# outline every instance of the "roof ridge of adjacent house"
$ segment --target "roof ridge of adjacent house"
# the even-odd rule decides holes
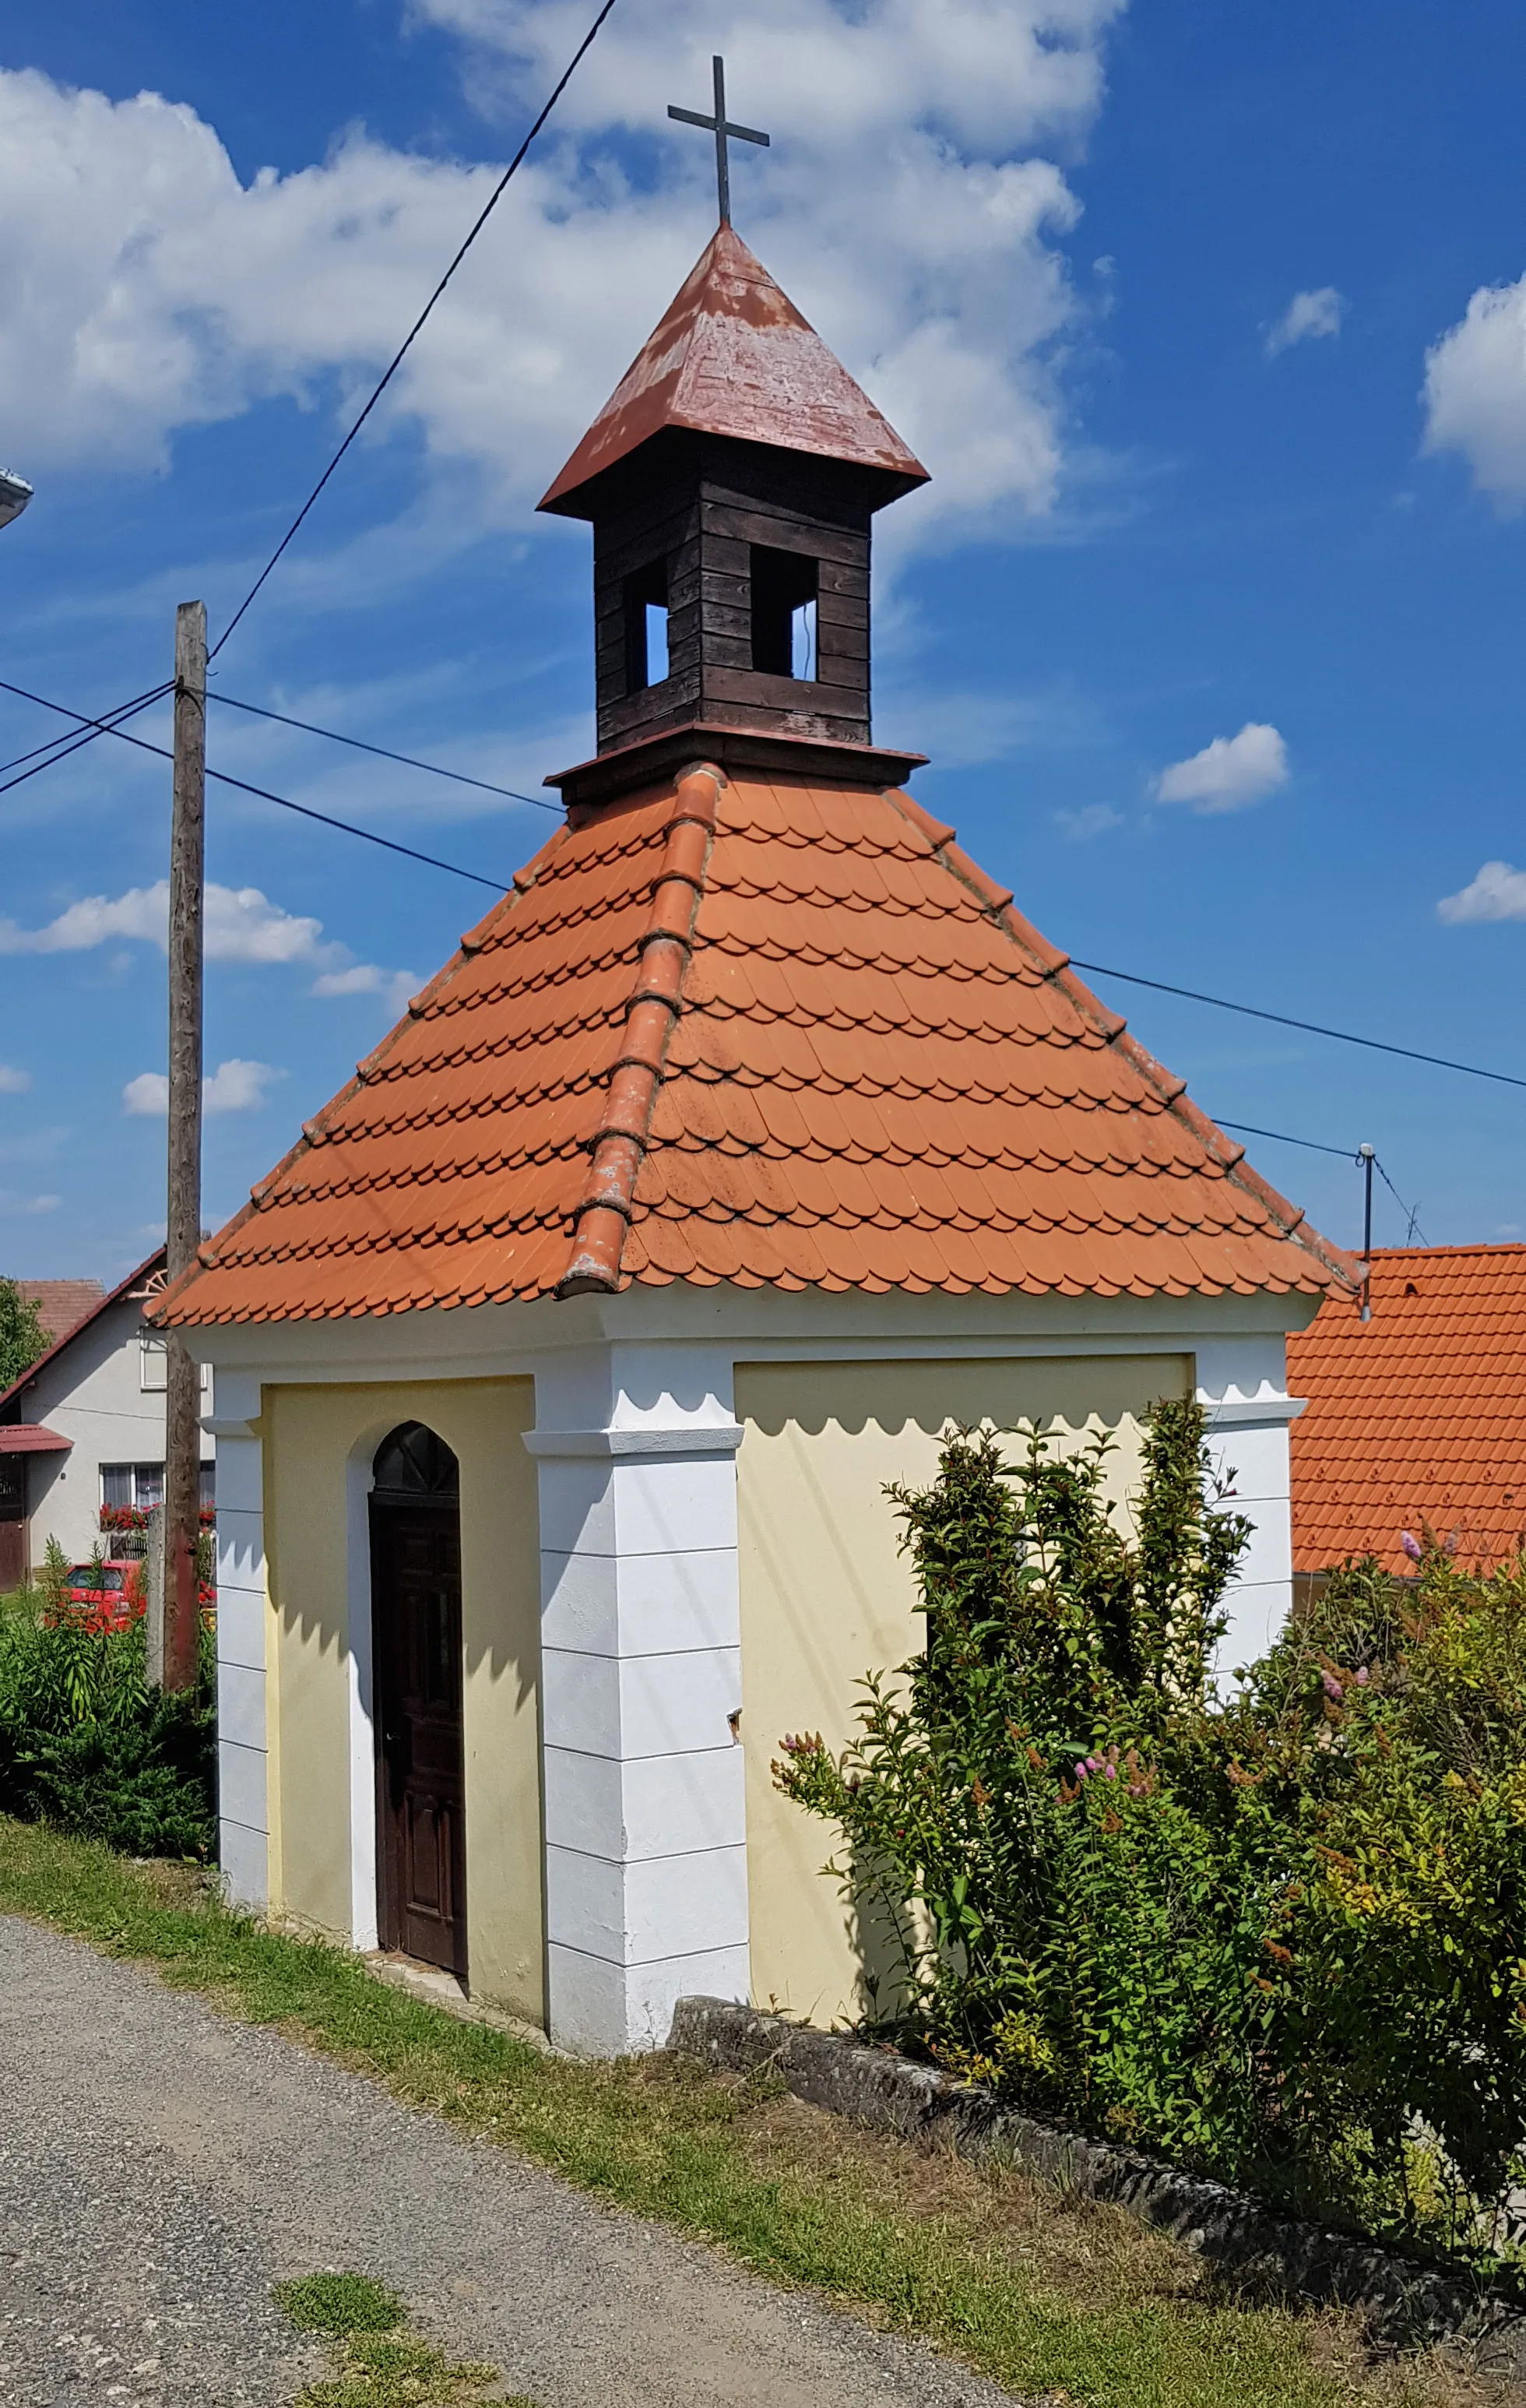
[[[727,780],[717,766],[702,761],[677,776],[673,810],[663,831],[663,854],[655,877],[648,924],[639,940],[635,980],[627,1003],[619,1053],[611,1066],[604,1112],[591,1144],[589,1175],[574,1212],[570,1256],[556,1294],[563,1298],[585,1293],[613,1293],[619,1286],[624,1247],[635,1208],[635,1195],[692,955],[695,926],[718,824],[720,794]]]
[[[1088,1020],[1159,1096],[1165,1109],[1185,1125],[1231,1182],[1249,1193],[1279,1224],[1283,1233],[1354,1290],[1362,1276],[1356,1259],[1329,1245],[1307,1223],[1305,1213],[1278,1192],[1246,1161],[1246,1148],[1227,1137],[1188,1095],[1186,1081],[1168,1071],[1129,1030],[1126,1020],[1105,1006],[1072,968],[1069,954],[1055,946],[1016,909],[1012,891],[1001,886],[957,842],[956,832],[904,790],[887,790],[885,797],[927,841],[933,858],[979,902],[993,922]]]
[[[375,1081],[388,1054],[412,1022],[423,1016],[435,994],[453,977],[462,963],[483,949],[482,931],[502,914],[511,913],[568,838],[570,828],[564,824],[556,829],[530,861],[513,873],[510,891],[461,937],[456,950],[434,977],[409,1001],[404,1013],[356,1068],[351,1077],[302,1128],[296,1140],[264,1177],[250,1189],[249,1199],[217,1234],[217,1240],[204,1241],[189,1267],[159,1294],[145,1319],[156,1324],[164,1308],[178,1299],[203,1269],[215,1268],[219,1261],[218,1244],[242,1231],[263,1208],[265,1198],[304,1154],[324,1141],[331,1118],[362,1088]]]
[[[1374,1247],[1371,1259],[1400,1259],[1410,1260],[1422,1255],[1526,1254],[1526,1240],[1497,1240],[1409,1246]]]
[[[131,1293],[135,1283],[145,1280],[164,1256],[164,1247],[161,1245],[109,1290],[68,1330],[56,1340],[11,1384],[0,1392],[0,1412],[10,1404],[41,1371],[109,1309]]]

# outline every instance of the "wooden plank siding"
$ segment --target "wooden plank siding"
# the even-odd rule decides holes
[[[723,724],[863,744],[870,738],[870,486],[838,464],[720,438],[692,438],[645,463],[646,475],[617,479],[594,516],[595,637],[598,742],[601,751],[685,724]],[[769,675],[753,667],[752,560],[754,546],[810,559],[817,567],[817,656],[810,681]],[[666,564],[668,675],[658,683],[628,691],[627,585],[659,562]]]

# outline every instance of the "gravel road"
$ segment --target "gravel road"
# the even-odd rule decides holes
[[[12,1918],[0,1917],[0,2401],[7,2408],[280,2408],[326,2360],[291,2332],[270,2303],[273,2281],[321,2268],[354,2268],[394,2286],[442,2347],[500,2367],[506,2388],[555,2408],[1013,2408],[1008,2395],[930,2354],[749,2276],[661,2228],[599,2205],[492,2144],[476,2143],[270,2032],[229,2022],[141,1971]]]

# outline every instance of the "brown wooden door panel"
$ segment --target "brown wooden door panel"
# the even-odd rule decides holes
[[[19,1518],[0,1518],[0,1594],[18,1587],[24,1583],[28,1573],[27,1552],[28,1523]]]
[[[380,1920],[382,1943],[465,1976],[463,1675],[459,1519],[456,1503],[372,1498],[374,1655],[378,1711]]]

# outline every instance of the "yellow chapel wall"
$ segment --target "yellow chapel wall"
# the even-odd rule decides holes
[[[368,1463],[382,1437],[406,1419],[424,1422],[449,1444],[460,1461],[468,1976],[472,1995],[545,2022],[545,1937],[539,1714],[539,1554],[535,1468],[521,1439],[535,1419],[532,1379],[265,1387],[263,1403],[270,1640],[267,1704],[270,1741],[271,1909],[347,1941],[352,1935],[349,1659],[351,1465]]]
[[[1162,1355],[737,1365],[734,1412],[745,1431],[737,1456],[743,1711],[739,1733],[745,1749],[752,1998],[823,2026],[863,2013],[866,1966],[893,1983],[893,1957],[820,1870],[839,1844],[834,1829],[779,1795],[769,1773],[782,1734],[820,1731],[835,1754],[851,1738],[858,1684],[868,1671],[890,1671],[919,1651],[924,1639],[909,1562],[896,1551],[902,1526],[883,1488],[892,1481],[923,1487],[935,1474],[941,1437],[953,1426],[991,1425],[1002,1431],[1036,1420],[1057,1451],[1070,1453],[1101,1428],[1116,1440],[1105,1480],[1127,1528],[1126,1502],[1140,1482],[1141,1417],[1155,1399],[1191,1391],[1191,1357]]]

